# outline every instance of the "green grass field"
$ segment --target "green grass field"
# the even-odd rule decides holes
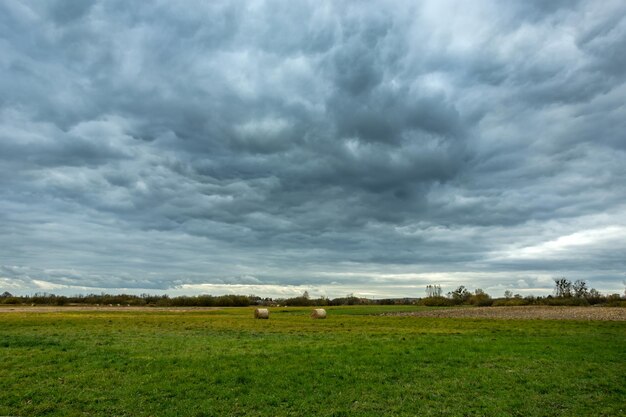
[[[482,320],[375,316],[382,311],[407,309],[402,307],[343,307],[331,309],[327,320],[311,320],[307,308],[273,308],[270,320],[253,320],[253,308],[234,308],[211,311],[72,311],[37,313],[0,312],[0,415],[23,416],[59,415],[64,416],[405,416],[626,416],[626,322],[590,322],[535,320]]]

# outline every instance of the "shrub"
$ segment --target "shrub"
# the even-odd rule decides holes
[[[454,304],[453,300],[446,298],[442,296],[435,296],[431,297],[421,298],[418,302],[419,305],[428,306],[450,306],[454,305]]]
[[[3,297],[0,301],[1,304],[5,304],[14,305],[21,304],[22,300],[18,297],[11,296],[9,297]]]
[[[490,296],[481,289],[476,289],[474,294],[469,297],[469,302],[471,305],[480,306],[490,306],[494,303]]]
[[[621,300],[617,299],[619,300],[609,300],[606,305],[608,307],[626,307],[626,300]]]
[[[606,300],[607,300],[606,306],[613,307],[626,307],[626,300],[621,299],[621,298],[620,294],[610,294],[612,295],[607,296]]]
[[[572,297],[564,298],[560,298],[546,298],[542,300],[542,304],[546,305],[555,306],[587,306],[589,305],[588,301],[584,298],[570,298]]]
[[[529,305],[530,301],[526,299],[520,298],[512,298],[508,299],[504,298],[504,299],[500,298],[502,299],[497,299],[493,301],[492,305],[495,306],[520,306]]]

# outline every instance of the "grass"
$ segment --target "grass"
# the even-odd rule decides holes
[[[253,320],[251,307],[184,312],[164,311],[66,311],[55,313],[3,313],[0,309],[0,415],[119,416],[381,416],[385,415],[462,416],[617,416],[626,414],[626,322],[609,322],[480,320],[376,316],[371,314],[408,307],[342,307],[331,309],[327,320],[310,320],[307,308],[273,308],[269,320]]]

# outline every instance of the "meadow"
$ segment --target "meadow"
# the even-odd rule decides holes
[[[388,312],[426,310],[420,306],[329,307],[327,320],[311,320],[308,308],[272,308],[269,320],[253,320],[253,308],[196,309],[74,310],[11,312],[0,310],[0,415],[31,416],[473,416],[626,416],[626,321],[530,320],[507,320],[379,315]]]

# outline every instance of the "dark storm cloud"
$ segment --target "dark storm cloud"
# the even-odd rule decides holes
[[[529,291],[550,288],[553,275],[599,278],[607,290],[621,286],[626,233],[625,136],[626,63],[621,52],[626,46],[626,8],[619,2],[528,2],[506,6],[492,1],[470,5],[454,1],[413,3],[227,2],[51,2],[28,4],[7,0],[0,7],[0,231],[8,243],[0,253],[0,284],[11,288],[38,289],[128,288],[191,291],[245,290],[283,294],[281,287],[306,286],[329,294],[358,291],[374,295],[405,295],[436,279],[448,286],[463,283],[503,291],[507,286]]]

